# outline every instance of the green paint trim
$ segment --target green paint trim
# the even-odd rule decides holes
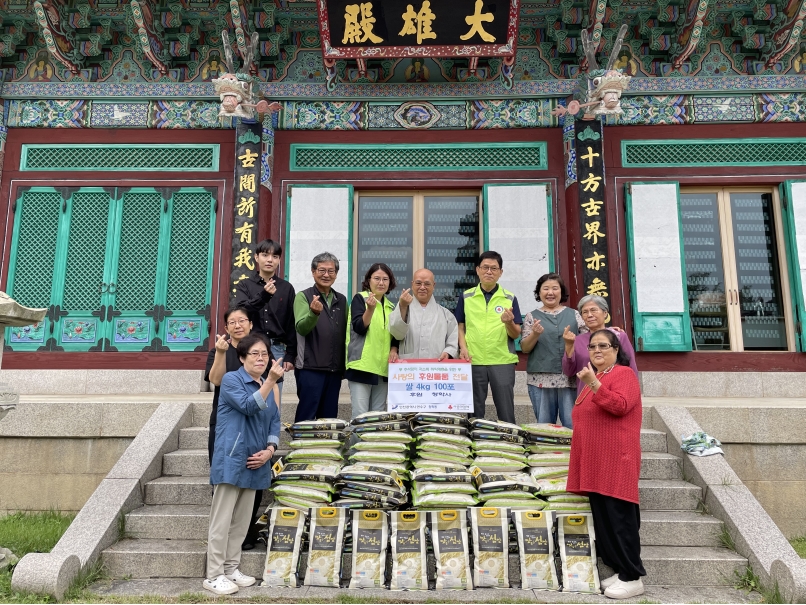
[[[484,184],[482,190],[482,200],[481,205],[482,213],[482,233],[483,241],[480,241],[480,253],[488,251],[490,238],[489,233],[489,199],[488,192],[491,185],[487,184]]]
[[[551,187],[549,183],[546,183],[547,222],[549,235],[548,240],[549,244],[548,249],[549,259],[549,272],[556,272],[555,257],[555,251],[554,224],[552,198]]]
[[[806,181],[800,180],[789,180],[783,182],[779,187],[782,203],[783,225],[785,233],[785,245],[787,266],[789,274],[790,298],[795,327],[796,351],[803,352],[806,347],[803,328],[798,332],[797,323],[806,323],[806,302],[803,296],[803,285],[801,277],[801,268],[798,254],[797,235],[794,218],[794,209],[792,203],[792,184]]]
[[[220,144],[115,144],[111,145],[101,144],[68,144],[58,145],[36,144],[23,144],[21,151],[19,171],[57,172],[62,171],[75,172],[79,171],[116,172],[189,172],[218,172],[220,161]],[[37,167],[28,167],[28,160],[29,152],[35,149],[47,149],[57,151],[68,149],[96,149],[100,151],[106,151],[110,149],[146,149],[150,151],[157,150],[167,152],[189,148],[210,150],[210,164],[204,167],[190,166],[180,166],[167,168],[163,165],[159,165],[140,167],[114,166],[99,167],[95,166],[71,167],[59,166]]]
[[[625,185],[625,204],[627,245],[629,273],[630,297],[633,319],[634,335],[634,346],[636,351],[650,352],[655,351],[679,351],[686,352],[692,350],[691,324],[687,292],[687,280],[682,222],[680,211],[680,191],[678,182],[643,181],[641,182],[630,182]],[[682,287],[684,310],[679,313],[671,312],[667,313],[641,312],[637,311],[637,293],[635,269],[636,265],[635,259],[634,228],[632,213],[632,194],[631,187],[635,185],[650,185],[652,184],[675,185],[677,201],[678,221],[678,235],[680,246],[680,252]],[[644,321],[645,317],[679,317],[681,321],[683,344],[678,346],[669,344],[657,344],[649,343],[639,348],[639,338],[644,342]]]
[[[462,172],[475,171],[527,170],[531,171],[548,169],[547,143],[543,141],[531,142],[491,143],[482,144],[484,149],[535,149],[540,151],[540,164],[498,166],[476,165],[395,165],[387,164],[374,166],[370,165],[355,166],[347,165],[300,166],[298,162],[298,153],[304,150],[335,151],[344,152],[353,151],[384,152],[418,150],[456,150],[465,149],[478,150],[481,143],[424,144],[382,144],[378,145],[362,144],[349,145],[331,144],[291,144],[289,166],[291,171],[313,171],[364,172],[368,171],[383,172],[406,170],[433,171],[458,171]]]
[[[774,160],[763,162],[739,162],[721,161],[687,162],[674,161],[671,156],[663,162],[627,162],[628,148],[665,146],[678,147],[689,147],[695,145],[705,145],[713,147],[723,147],[733,145],[752,145],[773,144],[784,145],[788,144],[801,145],[806,149],[806,138],[746,138],[744,139],[691,139],[669,140],[621,140],[621,153],[622,167],[646,168],[655,167],[665,168],[670,167],[725,166],[799,166],[806,165],[806,161],[792,161]],[[806,150],[803,155],[806,157]]]

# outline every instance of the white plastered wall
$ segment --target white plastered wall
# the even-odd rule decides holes
[[[487,187],[485,212],[488,225],[489,240],[484,249],[498,251],[503,256],[504,270],[500,282],[503,287],[516,295],[522,314],[526,314],[538,306],[533,293],[538,277],[550,271],[551,245],[547,190],[546,183],[536,183],[532,185],[491,185]]]

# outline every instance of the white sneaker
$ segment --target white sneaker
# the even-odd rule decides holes
[[[227,595],[236,593],[239,589],[237,585],[231,581],[223,574],[213,579],[205,579],[203,583],[203,588],[218,595]]]
[[[238,568],[231,574],[227,574],[225,577],[239,587],[246,587],[254,585],[256,581],[256,578],[243,574]]]
[[[601,589],[604,590],[608,588],[615,583],[618,579],[618,573],[617,573],[601,581],[600,584]]]
[[[604,595],[605,596],[612,599],[625,599],[630,598],[644,594],[645,589],[642,581],[640,578],[637,580],[628,582],[624,582],[618,579],[605,590]]]

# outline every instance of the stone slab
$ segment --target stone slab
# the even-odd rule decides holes
[[[806,480],[799,481],[743,481],[748,488],[772,519],[787,539],[806,536]]]
[[[684,392],[688,397],[727,397],[758,398],[763,397],[762,372],[640,372],[642,387],[642,394],[646,397],[677,397]]]
[[[734,444],[723,444],[726,461],[735,469],[742,480],[757,481],[783,481],[806,477],[806,444]]]
[[[160,394],[164,393],[183,394],[196,394],[201,392],[203,372],[201,369],[195,370],[81,370],[77,369],[65,370],[5,370],[0,370],[0,382],[11,384],[21,395],[106,394],[125,393]]]
[[[799,407],[793,405],[800,400],[763,400],[755,402],[755,406],[741,405],[733,405],[728,413],[722,405],[689,406],[687,408],[694,419],[705,431],[716,437],[724,444],[734,443],[783,444],[806,444],[806,401]],[[793,404],[786,406],[780,405],[784,403]],[[735,404],[737,400],[729,400]]]
[[[78,557],[73,554],[57,554],[52,553],[29,553],[18,563],[12,576],[11,587],[18,592],[32,592],[51,596],[60,601],[79,572],[81,565]]]
[[[105,477],[106,473],[96,474],[51,474],[47,473],[26,475],[14,473],[0,473],[0,512],[59,510],[63,512],[77,512],[82,508]]]

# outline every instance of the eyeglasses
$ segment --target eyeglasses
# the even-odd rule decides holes
[[[316,272],[317,274],[322,276],[329,275],[336,275],[337,271],[334,269],[317,269]]]
[[[267,352],[252,351],[247,354],[254,359],[269,358],[270,358],[270,354]]]
[[[389,283],[390,279],[387,277],[372,277],[371,280],[377,283]]]
[[[425,286],[426,288],[434,286],[432,282],[426,282],[416,281],[412,283],[417,288]]]
[[[589,351],[593,351],[597,350],[604,351],[613,348],[613,345],[606,343],[600,343],[596,344],[590,344],[586,347]]]
[[[248,319],[241,319],[237,320],[231,320],[227,322],[227,325],[231,327],[248,324],[250,320]]]
[[[500,269],[500,268],[496,266],[479,266],[479,269],[484,273],[495,273],[501,270]]]

